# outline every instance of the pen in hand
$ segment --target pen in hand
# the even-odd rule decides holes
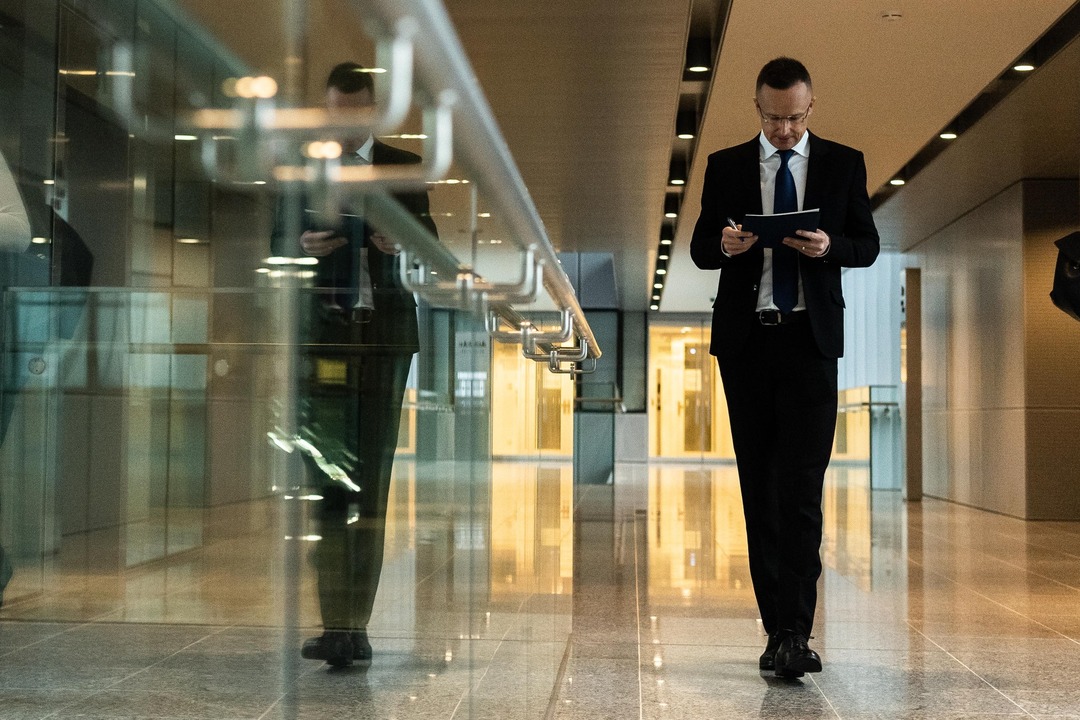
[[[727,217],[726,220],[729,227],[737,231],[741,230],[731,217]],[[739,236],[739,241],[743,243],[743,238]]]

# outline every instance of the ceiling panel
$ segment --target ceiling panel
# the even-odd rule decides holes
[[[644,308],[650,263],[660,225],[690,10],[689,0],[558,0],[540,3],[533,0],[448,0],[447,7],[480,83],[552,241],[558,251],[613,252],[623,306]]]
[[[758,2],[734,0],[676,236],[676,245],[662,306],[663,311],[707,311],[716,286],[716,271],[697,271],[688,255],[689,240],[700,206],[701,185],[707,153],[752,138],[759,128],[752,101],[756,74],[763,63],[784,53],[802,59],[813,77],[816,102],[809,129],[820,135],[859,148],[866,154],[869,190],[872,194],[1071,6],[1075,0],[1041,0],[1035,4],[1006,0],[894,0],[888,3],[858,2]],[[882,10],[899,10],[903,17],[896,22],[882,19]],[[896,238],[883,236],[884,243],[896,245]]]
[[[554,245],[562,252],[613,252],[623,308],[644,309],[647,304],[673,137],[692,0],[445,0],[448,12]],[[861,148],[866,154],[871,192],[877,189],[1073,4],[1075,0],[895,0],[876,2],[861,0],[734,0],[686,192],[662,310],[695,313],[709,309],[717,274],[696,270],[688,257],[688,242],[697,213],[707,152],[752,138],[758,128],[752,102],[754,77],[762,64],[779,53],[803,59],[814,77],[817,101],[810,126],[817,134]],[[279,12],[272,4],[256,26],[234,4],[217,0],[181,0],[196,15],[260,67],[272,72],[282,63]],[[313,0],[308,62],[313,89],[321,86],[322,65],[371,50],[342,9],[355,0]],[[897,10],[903,17],[892,23],[881,18],[883,10]],[[897,245],[892,226],[884,225],[886,244]]]
[[[1075,178],[1080,172],[1080,138],[1076,132],[1080,109],[1080,41],[1074,41],[1041,68],[974,126],[964,133],[899,192],[883,203],[875,215],[880,232],[892,238],[901,250],[909,250],[970,210],[1024,178]]]

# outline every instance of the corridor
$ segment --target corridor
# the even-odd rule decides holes
[[[763,643],[748,579],[736,477],[730,465],[623,465],[611,485],[572,488],[569,464],[495,463],[490,520],[471,527],[450,508],[419,504],[425,481],[406,474],[394,494],[385,570],[370,635],[376,654],[373,665],[336,671],[298,657],[296,642],[316,630],[313,581],[307,568],[298,592],[300,628],[286,627],[288,599],[272,548],[278,514],[272,502],[234,508],[206,522],[203,548],[118,573],[93,569],[93,540],[45,568],[41,593],[31,593],[0,610],[0,716],[5,720],[87,718],[95,719],[431,718],[556,719],[713,718],[971,719],[978,718],[1076,718],[1080,708],[1071,680],[1080,657],[1080,524],[1024,522],[931,499],[908,506],[895,491],[869,492],[865,466],[835,466],[827,478],[825,568],[814,644],[825,659],[824,673],[786,682],[759,672],[755,665]],[[545,506],[506,489],[544,485],[548,491],[575,498],[574,520],[522,516]]]
[[[1080,523],[1029,523],[931,499],[908,505],[897,492],[867,492],[865,470],[833,467],[826,479],[824,569],[813,646],[823,654],[824,672],[788,682],[757,671],[757,658],[764,644],[751,591],[737,513],[738,486],[732,469],[653,467],[646,473],[624,472],[615,488],[591,488],[579,499],[573,654],[562,689],[557,718],[808,718],[879,719],[1074,718],[1080,716],[1080,698],[1070,682],[1080,661]],[[710,497],[714,514],[706,519],[698,502]]]

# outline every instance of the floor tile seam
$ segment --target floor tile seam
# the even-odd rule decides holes
[[[1012,567],[1025,573],[1028,575],[1047,580],[1074,591],[1080,592],[1080,587],[1075,586],[1064,583],[1056,578],[1037,572],[1033,572],[1025,567],[1007,560],[990,556],[994,560],[1007,566]],[[1070,555],[1069,558],[1073,560],[1080,560],[1080,557],[1075,557]]]
[[[921,534],[923,540],[930,540],[935,541],[935,548],[947,548],[955,552],[962,550],[986,557],[993,560],[1001,560],[983,549],[980,545],[972,543],[965,543],[956,539],[955,535],[944,532],[937,532],[923,525],[915,529]],[[1023,545],[1027,548],[1059,552],[1067,559],[1076,558],[1071,554],[1054,548],[1038,545],[1034,543],[1018,539],[1006,538],[1009,543],[1016,545]]]
[[[512,625],[508,625],[501,636],[495,641],[496,643],[491,655],[493,660],[498,653],[508,641],[507,639],[510,634],[512,629]],[[467,686],[466,693],[478,691],[481,684],[486,677],[491,668],[491,662],[489,662],[480,675],[474,682],[471,687]],[[520,614],[523,608],[531,596],[527,596],[520,601],[515,615]],[[455,716],[451,713],[451,719]],[[459,699],[459,706],[461,701]]]
[[[448,567],[452,559],[455,559],[462,551],[456,551],[449,554],[444,560],[444,561],[430,571],[427,575],[417,578],[416,583],[417,588],[422,587],[424,583],[430,581],[441,571]]]
[[[97,691],[90,689],[84,689],[80,691],[75,689],[81,697],[64,704],[39,719],[46,720],[55,716],[60,712],[83,702],[97,694]],[[38,686],[21,687],[15,686],[13,687],[5,687],[2,691],[29,691],[31,692],[51,689]]]
[[[38,640],[28,644],[15,647],[5,652],[0,652],[0,661],[23,650],[30,648],[44,640],[43,640]]]
[[[638,516],[636,512],[631,516],[633,532],[634,552],[635,610],[637,650],[638,719],[643,720],[644,718],[642,663],[642,647],[641,598],[640,561],[641,550],[638,543],[639,537]],[[649,531],[646,524],[645,532]]]
[[[285,701],[289,696],[289,692],[282,692],[269,705],[265,711],[256,720],[265,720],[268,714]],[[300,679],[314,674],[321,671],[323,666],[314,665],[302,671],[296,676],[292,682],[294,688]],[[283,682],[289,682],[287,679]]]
[[[932,570],[914,560],[910,560],[909,563],[919,566],[923,571],[942,578],[951,583],[970,592],[974,595],[983,599],[1003,609],[1016,615],[1022,619],[1035,624],[1075,644],[1080,645],[1080,640],[1068,636],[1038,620],[1027,615],[984,594],[979,591],[935,570]]]
[[[6,653],[0,654],[0,658],[4,658],[17,652],[31,648],[63,635],[77,630],[84,627],[97,626],[102,624],[92,620],[70,623],[61,623],[49,622],[40,624],[56,624],[65,625],[67,626],[57,632],[38,639],[30,643],[17,647]],[[17,622],[26,622],[35,623],[38,621],[24,621],[20,620]]]
[[[1015,538],[1004,536],[1006,540],[1018,544],[1022,544],[1025,548],[1053,552],[1068,560],[1080,560],[1080,555],[1061,550],[1059,547],[1037,543],[1028,539]],[[954,547],[958,546],[964,549],[973,550],[992,559],[1007,562],[985,552],[978,550],[977,546],[966,546],[962,545],[948,535],[933,532],[922,525],[919,529],[924,537],[948,544]],[[1033,522],[1016,519],[1017,522]]]
[[[563,654],[555,678],[552,690],[549,696],[548,705],[542,720],[555,720],[560,707],[559,702],[563,695],[573,652],[574,642],[572,633],[567,638]]]
[[[807,675],[817,691],[828,705],[829,709],[831,710],[838,720],[842,720],[842,717],[839,712],[825,693],[815,678],[813,674]]]
[[[958,658],[953,654],[913,625],[909,620],[907,625],[946,655],[973,675],[980,681],[992,689],[1015,706],[1027,716],[1033,718],[1037,717],[1000,689],[995,686],[984,677]]]
[[[837,568],[835,564],[831,564],[823,559],[822,566],[832,571],[833,574],[841,579],[855,590],[865,595],[869,596],[870,594],[863,588],[858,585],[854,578],[850,577]]]
[[[127,681],[140,675],[204,641],[210,637],[220,634],[233,626],[223,626],[209,633],[163,657],[162,657],[146,666],[128,674],[105,687],[98,689],[81,700],[84,701],[112,690]]]
[[[972,550],[976,554],[989,560],[1021,571],[1029,575],[1050,581],[1069,589],[1080,591],[1080,587],[1073,586],[1062,582],[1056,578],[1040,573],[1029,570],[1028,568],[984,551],[972,547],[967,549]],[[1071,561],[1080,560],[1080,557],[1063,551],[1057,551],[1064,555],[1062,559]],[[949,544],[948,537],[931,534],[927,537],[931,539],[941,541],[945,544]],[[1051,549],[1028,542],[1024,544],[1026,548],[1034,548],[1040,550],[1047,550]],[[951,545],[955,548],[958,544],[952,541]]]

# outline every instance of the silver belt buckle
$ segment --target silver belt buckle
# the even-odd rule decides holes
[[[781,324],[782,320],[782,316],[780,310],[763,310],[758,313],[759,321],[762,325],[773,326]]]

